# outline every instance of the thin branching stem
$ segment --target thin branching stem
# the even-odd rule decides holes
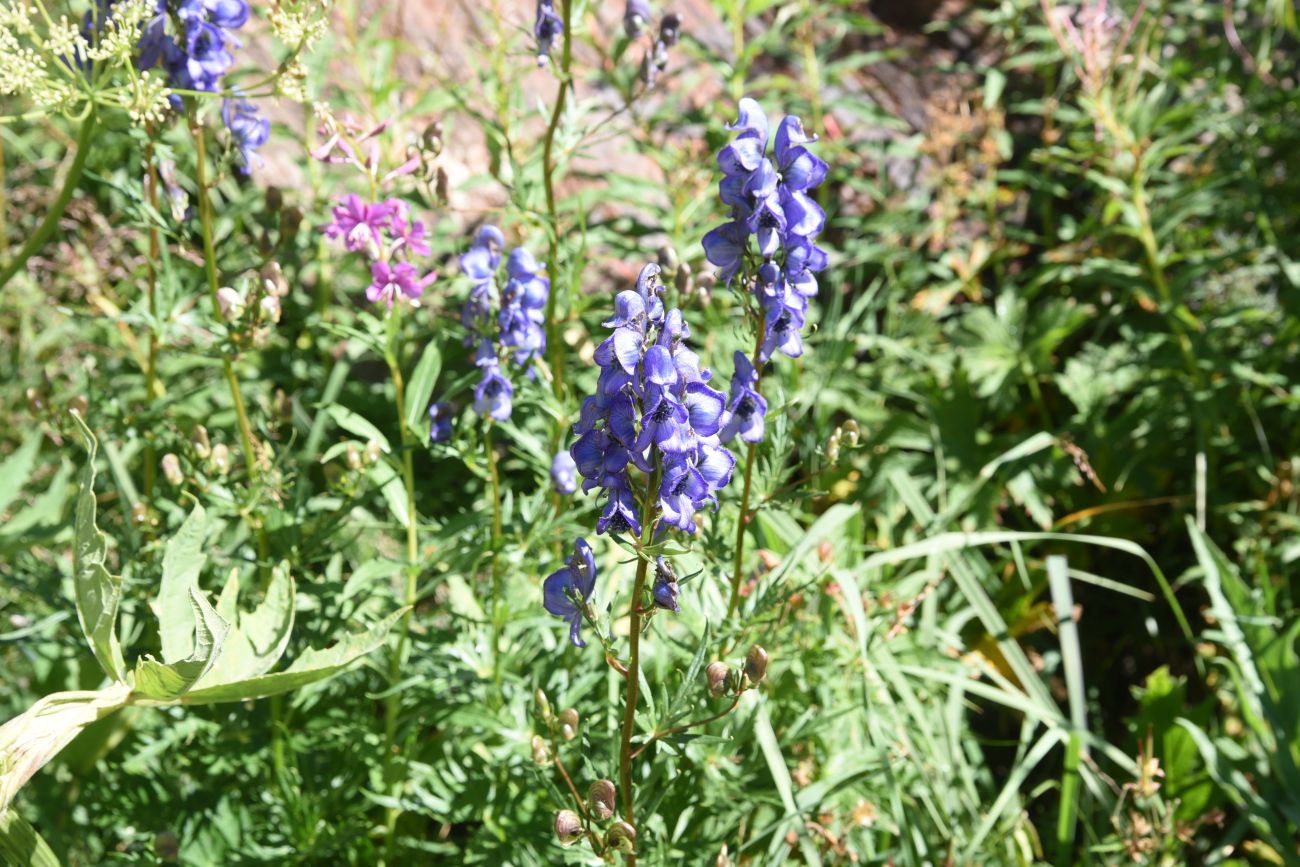
[[[554,152],[556,135],[564,113],[568,92],[572,86],[571,72],[572,50],[571,33],[574,23],[571,19],[572,0],[562,0],[563,38],[560,66],[556,73],[558,81],[557,94],[543,143],[543,180],[547,212],[550,228],[550,238],[547,268],[551,284],[545,312],[548,344],[551,352],[551,369],[554,394],[558,397],[563,393],[563,355],[556,313],[560,229],[554,184],[555,165]]]
[[[43,220],[12,260],[0,270],[0,290],[25,266],[32,255],[42,248],[56,229],[82,175],[89,152],[89,146],[96,128],[98,117],[92,104],[82,121],[77,137],[73,159],[65,175],[62,187],[58,195],[50,205]]]
[[[734,547],[735,551],[730,596],[728,606],[728,621],[738,609],[743,573],[743,560],[747,525],[749,520],[749,506],[752,488],[752,478],[758,444],[750,442],[746,450],[746,464]],[[755,344],[751,360],[758,377],[755,386],[756,390],[761,389],[761,379],[763,367],[760,357],[762,342],[762,322],[758,320],[755,324],[756,335]]]
[[[492,629],[493,680],[499,690],[502,679],[501,654],[501,639],[503,630],[504,604],[502,598],[502,574],[500,566],[500,559],[503,531],[503,522],[501,498],[501,482],[497,457],[492,438],[492,425],[490,419],[485,428],[484,440],[490,480],[493,518],[491,532],[491,593],[489,605]]]

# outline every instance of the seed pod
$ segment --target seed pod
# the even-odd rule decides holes
[[[245,307],[245,300],[239,292],[230,287],[222,287],[216,292],[219,311],[223,319],[228,322],[238,320],[243,314]]]
[[[577,814],[569,810],[562,810],[556,815],[554,827],[556,836],[560,844],[566,847],[572,844],[582,833],[581,821]]]
[[[714,661],[706,669],[706,680],[710,694],[714,697],[721,697],[727,690],[730,670],[726,663],[719,661]]]
[[[283,196],[279,188],[275,186],[267,186],[265,193],[265,204],[268,211],[277,212],[283,207]]]
[[[295,207],[291,207],[281,211],[281,236],[282,240],[290,241],[296,238],[303,219],[303,214],[300,208]]]
[[[449,178],[443,167],[439,166],[437,169],[435,183],[435,196],[438,202],[445,204],[449,202]]]
[[[154,841],[154,850],[157,858],[165,862],[175,862],[179,856],[179,840],[177,835],[170,831],[164,831],[156,834]]]
[[[224,444],[220,443],[212,448],[211,455],[211,463],[214,470],[220,475],[224,475],[230,470],[230,456],[228,447]]]
[[[533,761],[539,765],[545,765],[550,763],[551,757],[548,747],[544,739],[538,735],[534,735],[531,740],[531,748]]]
[[[379,461],[382,450],[378,440],[372,440],[367,443],[365,450],[365,460],[367,464],[374,464]]]
[[[138,502],[132,505],[131,512],[131,518],[133,523],[137,525],[142,525],[147,522],[148,514],[147,508],[144,503]]]
[[[757,684],[765,678],[768,662],[768,654],[760,645],[753,645],[745,657],[744,673],[751,683]]]
[[[569,708],[560,713],[558,719],[561,726],[561,733],[565,740],[573,740],[577,735],[579,729],[580,719],[578,712],[573,708]]]
[[[841,434],[838,427],[828,439],[825,448],[825,454],[828,461],[833,464],[838,461],[841,442]]]
[[[440,154],[443,148],[443,130],[440,122],[434,121],[427,126],[422,135],[422,147],[431,155],[436,157]]]
[[[692,273],[691,266],[687,263],[681,263],[678,268],[675,277],[675,288],[681,293],[685,295],[690,294],[693,288]]]
[[[714,862],[714,867],[732,867],[732,863],[729,856],[729,851],[727,845],[724,843]]]
[[[195,453],[200,459],[206,459],[211,453],[211,449],[207,431],[203,425],[198,425],[195,429],[191,436],[191,443]]]
[[[660,267],[663,272],[672,272],[677,269],[679,262],[676,252],[671,245],[664,245],[657,251],[657,261]]]
[[[634,853],[637,834],[633,826],[624,821],[619,820],[612,825],[606,837],[606,844],[611,849],[627,853]]]
[[[855,447],[859,444],[860,430],[858,423],[853,419],[849,419],[842,427],[851,447]]]
[[[83,395],[77,395],[69,401],[69,411],[73,412],[83,419],[87,418],[88,408],[88,399]]]
[[[282,309],[280,299],[272,294],[264,297],[260,300],[260,308],[265,320],[276,324],[280,321]]]
[[[361,454],[354,443],[348,443],[345,453],[346,464],[350,470],[357,471],[361,469],[363,465]]]
[[[552,709],[546,694],[540,687],[535,691],[534,698],[537,707],[538,717],[544,721],[550,720],[552,716]]]
[[[184,480],[183,474],[180,465],[179,458],[173,453],[167,453],[162,458],[160,464],[163,475],[169,484],[176,485],[180,485]]]
[[[33,414],[40,414],[45,411],[46,405],[44,395],[34,387],[28,387],[25,392],[26,401],[29,409]]]
[[[592,783],[588,791],[588,805],[591,813],[600,821],[605,821],[613,815],[616,804],[616,788],[612,781],[605,778]]]

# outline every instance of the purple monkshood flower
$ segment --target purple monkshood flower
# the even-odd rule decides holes
[[[542,67],[547,65],[554,41],[564,32],[564,22],[555,10],[552,0],[538,0],[534,30],[534,34],[537,44],[537,66]]]
[[[732,381],[728,406],[719,435],[721,442],[730,442],[737,434],[746,442],[759,443],[764,437],[764,419],[767,409],[767,401],[758,391],[759,374],[743,352],[737,351],[734,356],[735,370]]]
[[[546,342],[544,313],[550,289],[549,279],[540,275],[540,265],[524,247],[513,248],[506,261],[506,282],[503,288],[497,288],[497,271],[501,263],[506,240],[498,228],[488,225],[480,228],[471,245],[460,258],[461,271],[470,279],[471,286],[460,320],[467,330],[466,345],[477,345],[476,364],[485,370],[476,392],[475,410],[499,420],[509,419],[512,409],[512,388],[501,372],[501,348],[513,350],[515,364],[524,365],[544,352]]]
[[[435,402],[428,408],[428,415],[431,423],[430,432],[430,443],[436,443],[446,442],[451,439],[453,430],[454,411],[451,405],[444,402]]]
[[[656,607],[676,613],[680,612],[678,601],[680,589],[675,574],[669,561],[663,555],[656,558],[655,575],[652,590],[652,597]]]
[[[735,458],[718,443],[727,397],[707,384],[711,374],[701,367],[698,356],[685,345],[690,333],[679,309],[665,311],[659,296],[659,267],[652,264],[642,269],[636,289],[619,292],[614,301],[614,314],[603,323],[614,332],[596,348],[594,359],[601,369],[596,392],[584,400],[570,451],[586,492],[599,488],[604,501],[597,532],[641,532],[642,520],[634,490],[640,490],[644,484],[633,484],[630,474],[634,468],[648,475],[662,469],[657,501],[660,529],[671,526],[690,533],[696,531],[695,513],[704,506],[717,504],[715,492],[729,482]]]
[[[474,391],[475,400],[474,409],[481,416],[486,416],[498,421],[508,420],[512,412],[513,385],[501,372],[498,364],[483,365],[483,376]]]
[[[222,114],[223,123],[230,130],[233,142],[240,152],[243,162],[240,171],[247,175],[255,163],[260,166],[264,162],[255,151],[268,142],[270,131],[269,119],[258,116],[256,107],[250,102],[241,98],[228,98],[223,101]]]
[[[554,489],[561,495],[569,495],[576,491],[578,484],[577,480],[578,474],[576,463],[568,451],[559,451],[553,458],[550,469],[550,475]]]
[[[634,38],[640,34],[651,19],[652,13],[647,0],[627,0],[623,17],[623,25],[626,35],[630,38]]]
[[[594,554],[589,544],[583,538],[578,538],[575,543],[574,554],[566,561],[566,565],[546,578],[543,583],[543,605],[550,614],[565,619],[570,625],[570,642],[580,648],[587,646],[579,634],[596,579],[596,568]]]
[[[371,269],[373,281],[366,289],[367,299],[372,302],[386,301],[390,310],[398,299],[416,300],[423,294],[423,290],[436,278],[436,274],[431,273],[421,278],[415,266],[405,262],[390,263],[379,260],[372,263]]]

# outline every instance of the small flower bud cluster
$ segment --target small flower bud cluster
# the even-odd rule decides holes
[[[596,531],[642,533],[642,519],[630,475],[633,467],[650,476],[659,469],[658,510],[662,524],[693,533],[697,528],[693,515],[707,504],[717,504],[715,493],[729,483],[736,458],[718,442],[726,396],[707,385],[711,375],[685,343],[690,334],[679,308],[666,311],[659,297],[659,266],[650,263],[641,270],[636,289],[621,291],[615,300],[615,315],[604,323],[614,331],[595,351],[595,360],[601,368],[596,394],[585,399],[575,431],[580,436],[570,449],[587,491],[599,487],[605,500]]]
[[[826,267],[828,257],[814,242],[826,222],[822,208],[807,194],[824,180],[828,166],[806,147],[817,139],[804,133],[799,117],[785,116],[775,134],[773,160],[767,156],[768,120],[759,103],[747,97],[739,102],[739,120],[727,128],[738,131],[737,138],[719,152],[717,160],[724,176],[720,184],[721,200],[732,208],[730,221],[706,234],[702,242],[707,259],[721,269],[720,276],[728,285],[743,270],[763,310],[763,335],[756,363],[765,362],[778,351],[795,358],[803,353],[801,333],[810,300],[819,290],[815,274]],[[757,240],[757,260],[751,254],[751,238]]]
[[[641,78],[648,90],[656,85],[659,75],[666,71],[669,61],[668,50],[676,44],[680,36],[680,18],[670,12],[661,19],[659,34],[652,47],[648,48],[643,58],[640,72]]]
[[[420,298],[425,288],[437,278],[436,271],[421,275],[416,265],[409,261],[412,256],[426,257],[430,255],[424,223],[411,217],[407,203],[400,199],[393,198],[370,204],[353,193],[341,197],[332,212],[334,219],[324,230],[326,237],[341,241],[347,251],[361,254],[370,260],[372,281],[366,290],[367,299],[373,303],[385,302],[390,311],[399,298],[414,302]]]
[[[475,409],[478,414],[502,421],[509,419],[512,412],[513,386],[502,370],[501,350],[512,350],[513,363],[523,367],[546,350],[545,309],[550,290],[549,278],[540,276],[540,265],[526,248],[516,247],[509,254],[505,267],[507,282],[499,289],[496,281],[505,245],[504,235],[495,226],[485,225],[479,231],[467,252],[460,257],[461,271],[471,280],[471,290],[460,318],[468,332],[467,343],[478,344],[475,363],[482,371],[482,378],[475,390]]]

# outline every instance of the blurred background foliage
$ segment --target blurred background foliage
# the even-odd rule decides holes
[[[459,402],[472,367],[456,315],[467,288],[454,263],[477,225],[491,220],[541,256],[554,236],[566,377],[578,396],[595,384],[590,357],[612,297],[652,258],[690,266],[696,287],[678,294],[704,361],[726,377],[739,334],[739,298],[705,285],[700,238],[722,215],[713,160],[740,94],[804,119],[832,173],[820,191],[831,255],[805,357],[773,375],[743,618],[723,620],[736,506],[733,493],[683,558],[683,614],[651,628],[648,723],[708,713],[695,661],[759,640],[773,657],[767,686],[699,735],[660,740],[644,764],[642,862],[648,864],[1300,864],[1300,678],[1294,596],[1300,565],[1300,163],[1295,5],[1289,0],[817,2],[694,1],[668,69],[648,95],[636,82],[643,45],[621,34],[621,10],[577,2],[576,95],[558,130],[559,225],[550,224],[542,188],[542,137],[556,88],[530,57],[531,8],[502,2],[478,11],[436,2],[393,6],[345,1],[309,67],[308,91],[339,114],[392,122],[379,142],[394,166],[432,121],[441,122],[448,197],[418,174],[401,191],[429,218],[440,280],[405,326],[408,371],[431,340],[444,356],[435,393]],[[56,241],[5,291],[0,314],[0,710],[7,719],[47,692],[99,685],[66,603],[75,440],[64,410],[82,399],[108,459],[100,512],[126,574],[125,629],[148,646],[148,610],[163,546],[196,495],[222,520],[206,581],[288,559],[299,582],[299,622],[290,656],[393,610],[402,539],[379,466],[346,458],[378,433],[398,441],[386,366],[367,341],[359,275],[320,234],[335,196],[360,189],[346,173],[305,156],[321,139],[310,114],[283,108],[264,170],[218,181],[218,255],[224,284],[247,286],[274,261],[290,286],[280,323],[235,348],[268,469],[254,485],[240,470],[234,413],[211,356],[232,346],[199,315],[203,284],[192,213],[193,156],[182,134],[153,145],[177,173],[159,210],[142,195],[143,135],[103,135]],[[530,754],[536,688],[582,715],[580,738],[562,746],[579,785],[614,772],[617,679],[592,647],[578,654],[540,606],[539,582],[595,520],[587,499],[554,511],[547,481],[555,424],[573,416],[542,383],[527,383],[500,449],[505,477],[505,662],[494,673],[487,616],[490,493],[477,426],[464,414],[454,442],[416,453],[422,560],[414,640],[401,669],[402,814],[394,863],[539,864],[583,861],[554,843],[550,819],[566,795]],[[347,675],[289,697],[240,706],[120,714],[93,727],[22,793],[21,809],[67,863],[375,864],[390,798],[383,744],[387,660],[378,654]],[[35,223],[71,134],[52,121],[2,125],[6,243]],[[148,395],[143,366],[150,337],[161,347],[158,394]],[[194,437],[199,424],[236,458],[223,468]],[[164,452],[180,456],[180,486],[155,469]],[[602,551],[602,582],[618,582],[617,548]],[[140,286],[153,273],[161,312],[151,317]]]

